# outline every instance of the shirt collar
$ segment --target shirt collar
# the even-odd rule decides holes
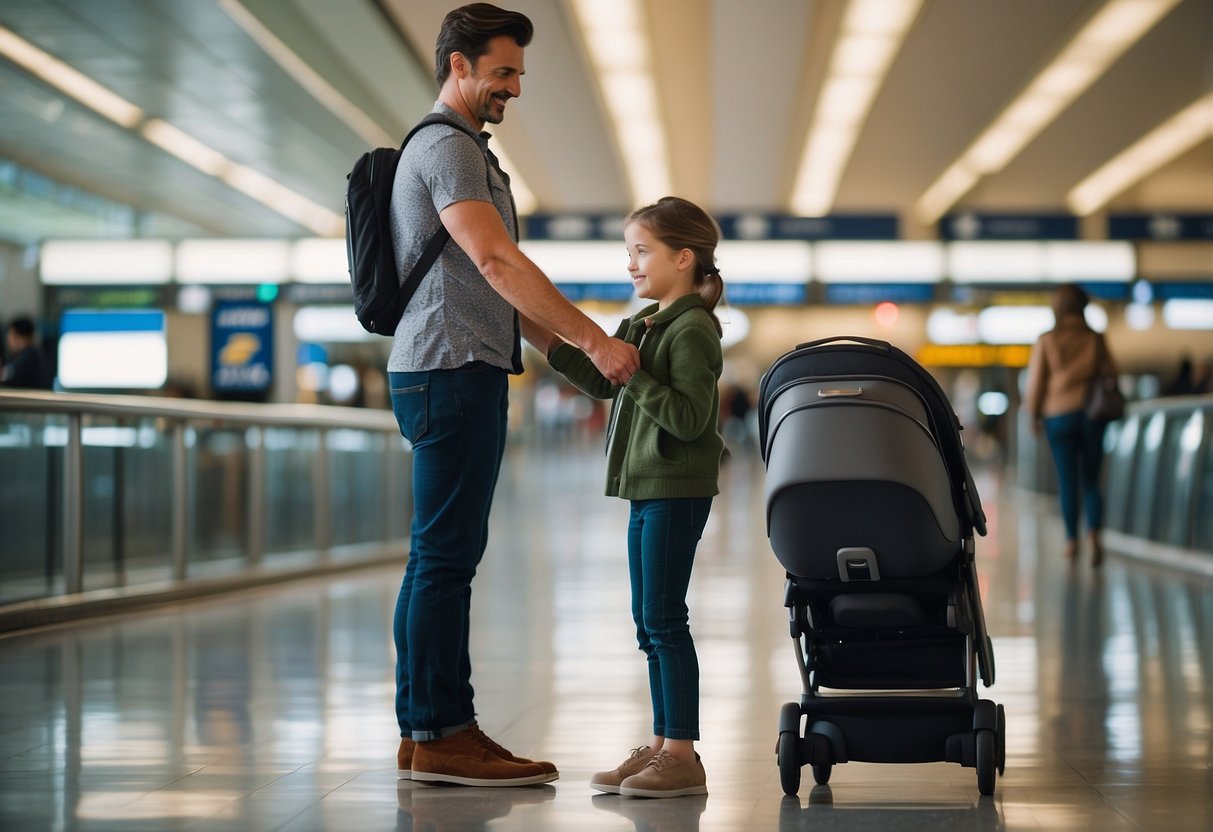
[[[469,131],[476,133],[472,124],[461,114],[440,100],[436,101],[432,112],[434,112],[456,121],[466,126]],[[486,131],[480,131],[477,135],[485,144],[493,135]]]

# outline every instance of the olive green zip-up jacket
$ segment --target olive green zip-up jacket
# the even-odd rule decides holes
[[[718,431],[719,407],[718,383],[723,365],[721,341],[714,321],[697,293],[679,298],[662,311],[654,303],[623,322],[615,335],[639,347],[641,367],[623,387],[612,385],[582,351],[568,344],[559,345],[549,356],[550,365],[589,396],[614,399],[607,437],[607,495],[631,500],[715,496],[718,492],[718,477],[724,442]]]

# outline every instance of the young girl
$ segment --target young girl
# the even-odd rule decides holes
[[[698,738],[698,666],[685,601],[694,557],[717,487],[723,441],[717,430],[719,407],[718,381],[722,370],[721,327],[713,311],[724,288],[714,257],[720,230],[706,212],[686,200],[669,196],[630,215],[624,233],[629,259],[628,270],[638,295],[655,302],[623,322],[616,335],[639,347],[641,367],[622,388],[611,385],[581,351],[548,333],[545,343],[551,366],[592,397],[614,399],[607,444],[607,494],[631,501],[628,546],[633,616],[640,648],[647,656],[653,715],[653,737],[615,769],[595,774],[589,784],[596,790],[628,796],[667,797],[706,793],[706,774],[693,744]]]

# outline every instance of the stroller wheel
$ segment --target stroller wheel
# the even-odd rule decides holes
[[[827,785],[831,774],[833,763],[832,748],[828,738],[818,733],[813,733],[807,738],[813,742],[813,756],[812,769],[816,785]]]
[[[1004,774],[1005,768],[1006,721],[1004,707],[1000,703],[997,707],[996,732],[996,767],[1000,776]]]
[[[976,733],[976,765],[979,793],[984,796],[993,795],[995,790],[996,764],[995,757],[995,739],[994,732],[985,728]]]
[[[828,784],[832,769],[832,764],[828,762],[824,763],[814,763],[812,767],[815,782],[819,785],[824,785]]]
[[[799,758],[799,739],[796,733],[784,731],[780,733],[777,748],[777,756],[781,785],[785,794],[789,796],[795,796],[798,792],[801,780],[801,764]]]

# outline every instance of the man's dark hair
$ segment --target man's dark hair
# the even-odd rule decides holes
[[[19,336],[28,339],[32,339],[35,331],[35,326],[33,320],[26,316],[20,316],[11,320],[8,325],[9,329]]]
[[[450,72],[450,56],[457,52],[463,55],[472,63],[488,51],[488,41],[494,37],[505,35],[511,36],[520,47],[527,47],[533,35],[533,25],[529,18],[521,13],[502,9],[488,3],[474,3],[455,9],[447,14],[440,29],[436,47],[435,79],[440,87],[444,84]]]

